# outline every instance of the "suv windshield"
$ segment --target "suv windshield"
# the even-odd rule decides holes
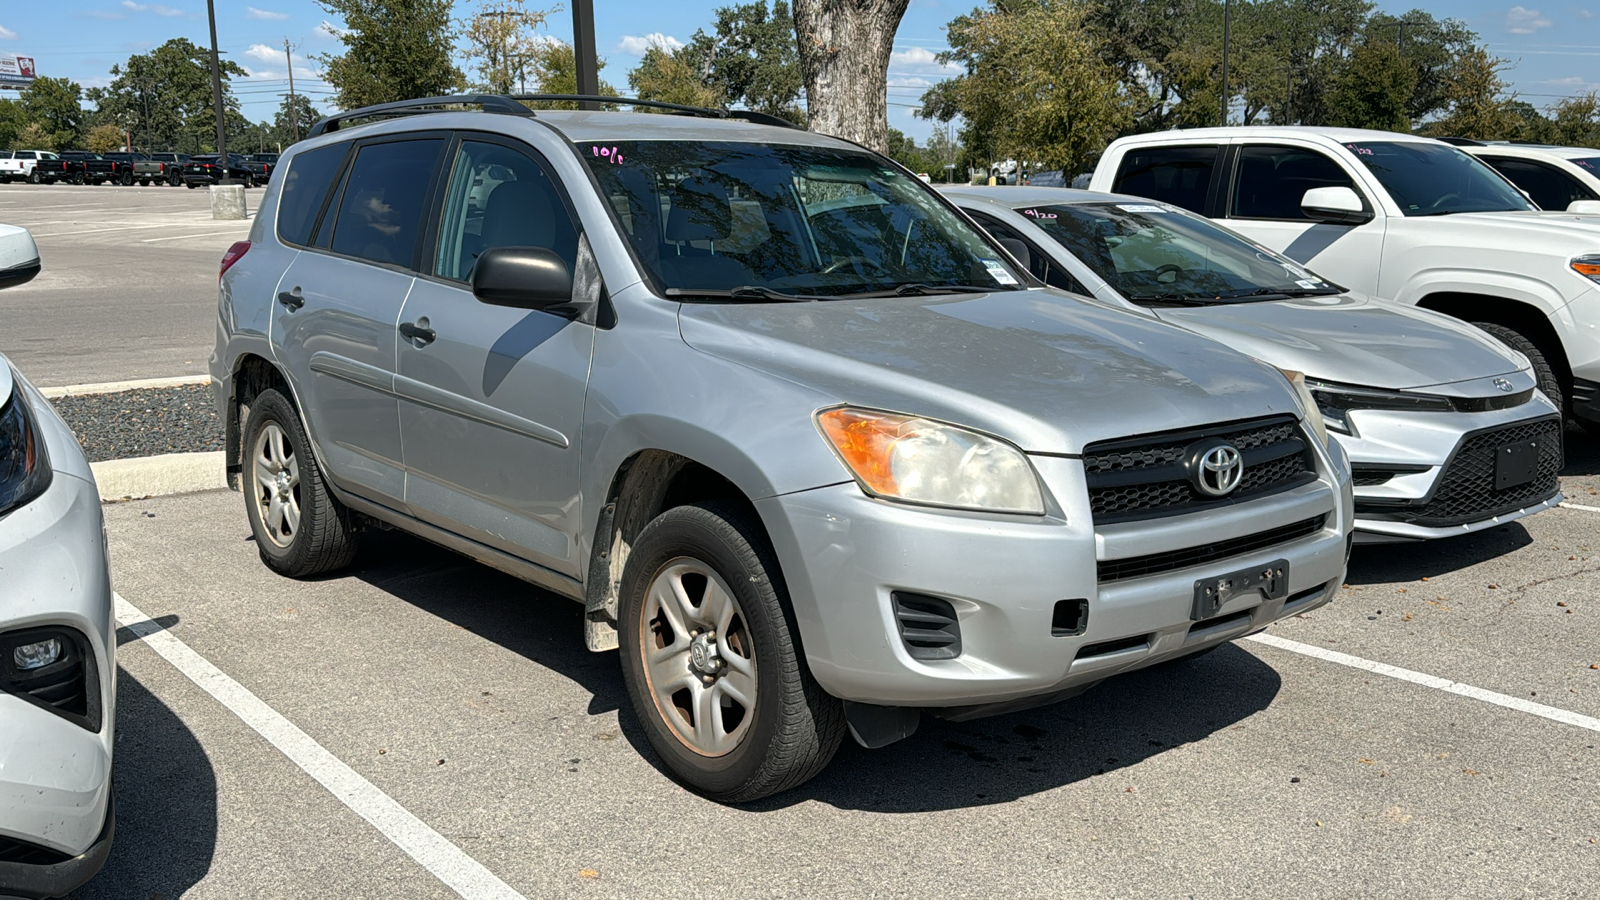
[[[1514,187],[1485,163],[1451,146],[1412,142],[1358,142],[1345,145],[1378,179],[1407,216],[1442,215],[1465,212],[1532,210],[1536,208]]]
[[[1141,304],[1187,303],[1220,303],[1342,293],[1342,289],[1321,279],[1288,259],[1246,241],[1204,219],[1167,206],[1143,202],[1102,202],[1025,208],[1019,210],[1122,295]]]
[[[918,180],[872,154],[841,149],[728,142],[636,141],[580,144],[581,157],[588,162],[642,264],[670,296],[727,297],[750,300],[831,297],[869,293],[933,293],[1019,289],[1021,278],[1008,261]]]

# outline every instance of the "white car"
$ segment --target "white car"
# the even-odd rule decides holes
[[[33,173],[38,161],[44,159],[56,159],[57,155],[51,151],[31,150],[11,151],[6,158],[0,158],[0,183],[8,183],[12,181],[28,181],[35,184],[40,183]]]
[[[1236,127],[1174,131],[1125,137],[1112,143],[1099,161],[1090,184],[1092,190],[1148,197],[1203,214],[1356,292],[1435,310],[1478,325],[1531,359],[1544,394],[1578,420],[1600,422],[1600,216],[1542,211],[1495,170],[1447,143],[1405,134],[1349,129],[1295,127]]]
[[[89,464],[71,432],[49,403],[0,356],[0,621],[0,896],[43,898],[65,895],[95,876],[108,857],[114,827],[112,780],[116,679],[114,614],[99,496]],[[0,266],[0,287],[27,280],[19,274],[7,280],[4,272],[24,273],[40,269],[32,237],[23,229],[0,225],[0,260],[32,256],[32,265]]]
[[[1575,203],[1593,204],[1576,207],[1575,211],[1600,212],[1600,149],[1569,147],[1535,144],[1489,143],[1455,139],[1448,141],[1471,155],[1491,165],[1545,210],[1570,210]]]
[[[1490,528],[1560,503],[1561,424],[1557,409],[1534,390],[1535,378],[1526,359],[1469,325],[1437,314],[1349,293],[1284,258],[1181,209],[1139,198],[1058,188],[949,187],[943,191],[1046,284],[1096,298],[1116,308],[1181,326],[1281,368],[1302,372],[1327,426],[1352,460],[1357,540],[1386,542],[1444,537]]]

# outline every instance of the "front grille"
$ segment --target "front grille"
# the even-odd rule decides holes
[[[1314,457],[1294,417],[1283,417],[1157,434],[1089,445],[1082,455],[1095,523],[1105,523],[1180,514],[1222,506],[1293,488],[1316,479]],[[1208,438],[1222,439],[1237,448],[1244,458],[1245,470],[1239,486],[1226,498],[1207,497],[1192,486],[1185,460],[1193,443]]]
[[[1353,485],[1357,487],[1384,485],[1396,476],[1428,471],[1428,466],[1398,464],[1358,464],[1352,464],[1353,474]]]
[[[1155,554],[1114,560],[1101,561],[1098,565],[1098,580],[1101,584],[1152,575],[1203,564],[1263,549],[1309,536],[1321,530],[1326,520],[1326,513],[1285,526],[1219,542]]]
[[[1362,516],[1432,527],[1446,527],[1464,524],[1507,513],[1547,499],[1559,490],[1558,474],[1563,464],[1560,420],[1554,417],[1488,430],[1467,436],[1447,464],[1431,497],[1422,502],[1403,501],[1357,500],[1356,511]],[[1496,451],[1503,446],[1534,440],[1540,443],[1536,475],[1531,481],[1502,490],[1496,489]]]
[[[0,836],[0,863],[8,863],[41,866],[55,865],[71,859],[67,854]]]

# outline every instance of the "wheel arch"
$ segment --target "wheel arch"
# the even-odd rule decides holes
[[[1417,300],[1416,306],[1470,322],[1489,322],[1502,325],[1524,335],[1543,351],[1564,388],[1570,388],[1573,376],[1566,348],[1557,329],[1551,323],[1547,312],[1535,304],[1522,300],[1487,294],[1453,291],[1438,291]]]
[[[271,388],[279,389],[298,412],[300,406],[288,381],[275,363],[258,354],[247,351],[238,356],[233,363],[223,412],[224,418],[226,475],[229,486],[235,490],[240,489],[242,466],[242,430],[251,402],[264,390]]]

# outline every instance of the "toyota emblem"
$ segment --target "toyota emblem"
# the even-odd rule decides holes
[[[1504,378],[1495,378],[1493,382],[1494,386],[1501,392],[1512,392],[1514,388],[1513,384],[1508,380]]]
[[[1243,458],[1236,447],[1221,441],[1213,441],[1196,446],[1190,456],[1190,476],[1192,484],[1201,493],[1209,497],[1219,498],[1227,496],[1239,486],[1244,472]]]

